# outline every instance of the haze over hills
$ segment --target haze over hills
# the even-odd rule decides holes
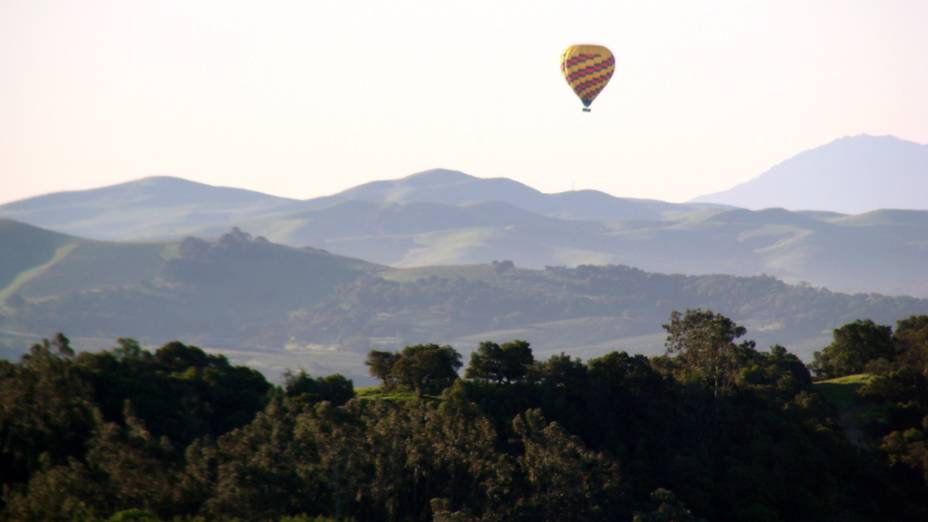
[[[928,265],[928,211],[879,210],[851,216],[824,210],[788,211],[778,207],[755,211],[710,204],[679,204],[615,197],[594,190],[546,194],[508,178],[484,179],[451,170],[436,169],[394,180],[372,182],[329,196],[303,201],[161,177],[92,190],[48,195],[0,206],[0,215],[82,237],[139,241],[175,241],[187,235],[215,238],[234,226],[281,244],[297,247],[311,246],[396,267],[489,262],[505,258],[527,268],[589,264],[625,264],[651,271],[695,274],[772,275],[790,282],[805,282],[839,291],[902,294],[928,297],[928,284],[921,267]],[[780,194],[786,207],[797,197],[818,197],[841,205],[854,203],[838,189],[856,193],[854,178],[891,180],[886,191],[909,175],[916,185],[917,158],[926,147],[887,137],[860,136],[841,140],[794,157],[760,177],[776,185],[783,175],[787,186],[803,188]],[[904,190],[914,199],[928,192]],[[855,166],[854,176],[835,177]],[[893,171],[877,172],[875,164]]]
[[[674,309],[708,307],[745,324],[762,347],[779,342],[805,358],[826,344],[832,328],[862,316],[889,323],[906,316],[928,311],[928,300],[867,295],[847,295],[809,287],[790,286],[770,277],[660,275],[622,266],[525,269],[505,263],[395,269],[314,249],[282,246],[235,230],[213,241],[192,238],[164,243],[116,243],[82,240],[3,219],[0,223],[0,244],[18,246],[0,250],[0,345],[25,347],[35,338],[63,330],[83,348],[106,348],[116,337],[133,336],[152,346],[177,338],[226,353],[273,374],[287,367],[307,367],[320,374],[339,370],[364,381],[363,356],[371,347],[394,348],[421,342],[449,343],[466,352],[483,340],[525,338],[543,355],[563,351],[587,358],[616,348],[653,354],[663,351],[662,325]]]
[[[212,186],[171,177],[152,177],[97,189],[49,194],[0,205],[0,216],[88,238],[127,240],[150,239],[176,239],[191,233],[206,233],[224,230],[231,226],[242,226],[256,220],[278,220],[285,223],[292,215],[330,208],[339,204],[357,201],[386,205],[430,203],[452,206],[465,206],[494,202],[505,202],[515,207],[546,216],[582,220],[658,220],[675,213],[686,213],[706,206],[666,203],[661,201],[614,197],[601,192],[591,190],[546,194],[507,178],[484,179],[451,170],[434,169],[395,180],[370,182],[334,195],[302,201],[272,196],[242,189]]]
[[[864,134],[839,139],[825,145],[799,153],[751,180],[725,191],[698,197],[692,202],[708,202],[757,209],[772,207],[782,207],[795,210],[824,210],[855,214],[881,209],[928,209],[928,145],[910,142],[891,136],[872,136]]]
[[[926,258],[927,227],[917,225],[907,213],[881,212],[849,219],[839,215],[789,212],[781,209],[762,211],[731,210],[697,213],[672,221],[602,223],[554,219],[523,211],[502,203],[455,207],[432,204],[385,205],[355,201],[291,217],[282,228],[278,222],[248,224],[248,229],[282,243],[319,245],[328,250],[399,267],[482,262],[508,258],[521,266],[540,268],[545,266],[619,263],[657,271],[695,274],[726,273],[741,275],[771,274],[795,282],[804,281],[842,291],[877,291],[896,294],[928,295],[928,288],[919,275]]]

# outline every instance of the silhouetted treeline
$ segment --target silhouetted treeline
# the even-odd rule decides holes
[[[33,346],[18,363],[0,361],[0,514],[7,520],[521,520],[725,521],[928,520],[928,315],[904,319],[894,329],[859,320],[835,331],[835,341],[815,357],[818,378],[869,372],[846,406],[819,390],[846,391],[842,380],[815,384],[807,366],[781,346],[760,350],[743,338],[746,329],[706,309],[673,314],[667,324],[667,355],[650,358],[616,351],[584,362],[564,354],[536,361],[527,341],[483,342],[470,358],[461,378],[462,357],[452,347],[427,344],[368,355],[370,373],[384,382],[380,388],[356,391],[345,377],[288,373],[281,386],[270,385],[260,373],[176,341],[149,353],[131,339],[120,339],[116,349],[76,355],[63,334]]]

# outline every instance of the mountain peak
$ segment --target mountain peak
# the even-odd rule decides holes
[[[882,208],[915,209],[928,209],[924,195],[928,190],[928,146],[908,141],[890,135],[878,136],[861,134],[843,137],[821,146],[804,151],[774,166],[759,176],[725,191],[698,197],[692,201],[720,203],[755,209],[780,206],[793,210],[813,209],[855,214]]]
[[[914,143],[892,135],[880,135],[864,133],[860,133],[861,134],[843,136],[831,142],[832,144],[837,143],[871,142],[896,143]]]
[[[128,185],[145,186],[192,186],[213,187],[211,185],[179,177],[166,175],[153,175],[130,181],[117,184],[112,186],[124,186]]]
[[[849,135],[838,138],[826,144],[803,151],[786,160],[787,161],[807,153],[832,153],[836,150],[844,149],[854,151],[859,154],[872,152],[873,149],[889,149],[924,148],[928,149],[928,145],[921,144],[905,140],[893,135],[875,135],[864,133],[854,135]]]
[[[434,168],[412,174],[398,180],[400,182],[409,182],[417,184],[450,183],[465,181],[471,181],[480,179],[459,171],[441,168]]]

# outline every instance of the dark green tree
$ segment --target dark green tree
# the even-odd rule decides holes
[[[401,352],[399,358],[392,368],[390,373],[400,386],[413,390],[420,395],[427,393],[438,393],[452,384],[458,377],[457,371],[462,366],[461,355],[450,346],[440,346],[436,344],[421,344],[405,347]]]
[[[827,378],[839,377],[864,372],[868,364],[878,360],[889,361],[893,360],[896,354],[891,328],[888,326],[875,324],[871,319],[854,321],[833,330],[833,340],[831,344],[819,352],[815,352],[811,367],[818,377]]]
[[[587,377],[587,368],[579,358],[574,358],[564,353],[551,356],[546,360],[533,366],[532,371],[534,379],[549,387],[576,391],[583,387]]]
[[[911,317],[898,321],[893,337],[898,355],[899,365],[920,370],[928,374],[928,315],[911,316]]]
[[[778,394],[780,399],[789,400],[797,393],[809,389],[812,384],[811,376],[808,369],[797,356],[788,352],[785,348],[779,345],[773,345],[767,353],[758,351],[744,355],[741,367],[737,377],[737,383],[744,387],[750,387],[757,391],[768,391],[774,394]]]
[[[365,363],[371,376],[381,380],[385,388],[393,388],[396,384],[394,377],[393,369],[400,356],[398,353],[385,351],[371,350],[367,355]]]
[[[341,405],[354,398],[354,389],[352,381],[338,374],[315,378],[308,375],[304,370],[294,373],[288,370],[284,374],[284,392],[287,397],[300,398],[309,403],[324,401],[329,401],[336,405]]]
[[[167,435],[179,450],[196,438],[208,434],[217,437],[233,428],[246,424],[264,407],[271,387],[262,374],[254,369],[230,364],[224,356],[208,354],[199,348],[176,341],[164,345],[153,354],[141,348],[135,340],[123,338],[113,350],[94,353],[82,353],[77,358],[77,364],[93,383],[95,397],[107,420],[122,422],[123,401],[130,399],[135,413],[155,436]]]
[[[534,358],[529,343],[522,340],[514,340],[500,345],[490,341],[481,342],[477,350],[471,354],[469,365],[464,375],[469,379],[482,380],[498,383],[510,383],[519,381],[523,379],[534,362]]]
[[[73,352],[66,337],[59,333],[52,340],[46,339],[33,345],[16,365],[0,359],[0,471],[0,485],[26,480],[34,472],[44,465],[62,464],[72,457],[83,455],[86,440],[92,434],[97,409],[93,402],[93,389],[86,374],[74,364]]]

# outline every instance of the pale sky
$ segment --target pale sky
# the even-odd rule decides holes
[[[0,0],[0,203],[53,191],[95,187],[155,175],[168,175],[297,198],[329,194],[374,179],[396,178],[433,167],[453,168],[480,177],[510,177],[547,192],[592,188],[616,195],[680,201],[742,183],[795,153],[849,134],[890,134],[928,144],[928,1],[737,1],[715,2],[489,0],[103,1]],[[616,75],[586,115],[559,72],[561,50],[576,42],[608,45],[617,59]]]

